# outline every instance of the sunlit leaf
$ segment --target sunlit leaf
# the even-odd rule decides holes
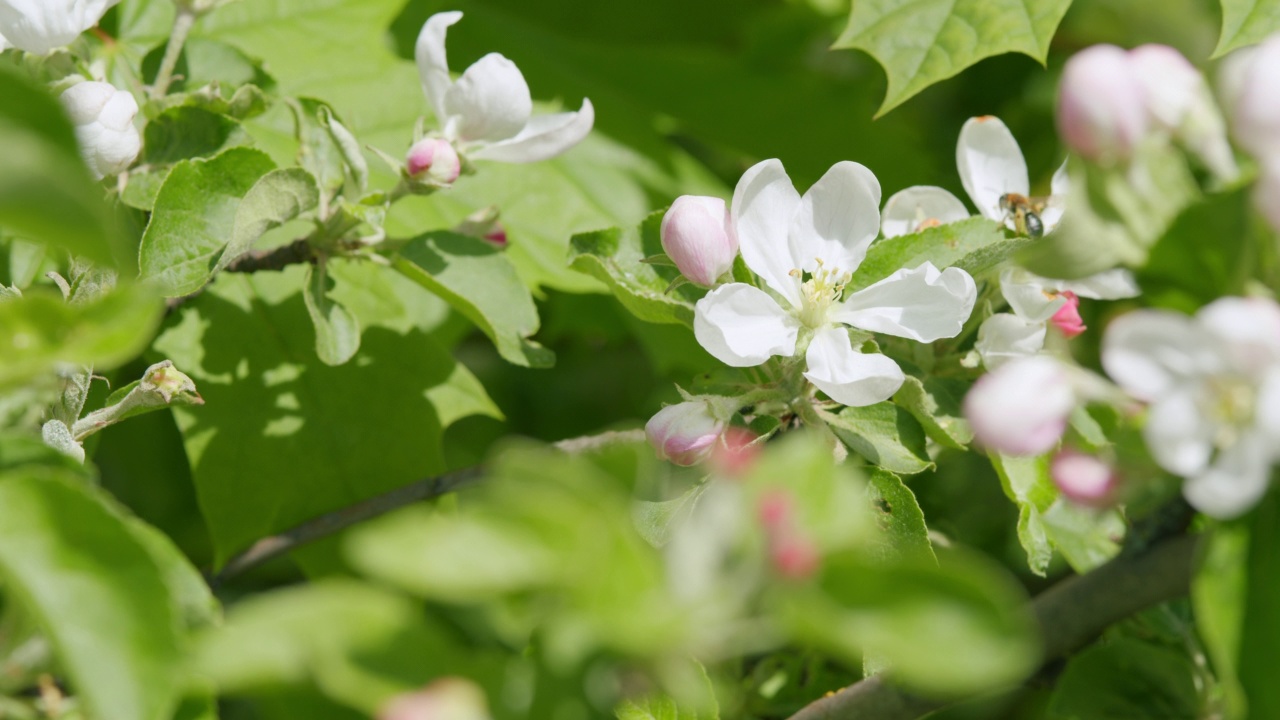
[[[1235,49],[1260,42],[1280,28],[1280,3],[1275,0],[1221,0],[1222,16],[1221,32],[1213,54],[1215,58],[1230,52]]]

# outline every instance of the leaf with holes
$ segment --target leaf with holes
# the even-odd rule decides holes
[[[877,116],[884,114],[930,85],[955,75],[985,58],[1008,52],[1020,52],[1044,64],[1052,37],[1072,0],[856,0],[846,29],[833,47],[862,49],[871,55],[883,66],[888,78],[888,91]]]

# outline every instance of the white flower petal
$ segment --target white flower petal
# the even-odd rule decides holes
[[[745,367],[759,365],[774,355],[789,356],[795,354],[795,345],[800,322],[763,291],[743,283],[730,283],[710,292],[696,303],[694,329],[697,340],[709,353],[726,364],[735,367]]]
[[[1046,233],[1053,231],[1061,221],[1066,208],[1070,185],[1070,181],[1067,169],[1067,162],[1065,159],[1051,178],[1051,194],[1044,207],[1039,214]]]
[[[1198,387],[1185,385],[1166,392],[1151,406],[1143,434],[1153,458],[1162,468],[1177,475],[1190,476],[1200,472],[1208,465],[1213,449],[1214,426],[1202,411]]]
[[[946,224],[970,217],[968,210],[960,200],[943,188],[932,186],[912,186],[896,193],[886,202],[881,221],[882,233],[888,238],[915,233],[933,224]]]
[[[1052,289],[1054,281],[1046,279],[1020,268],[1012,267],[1001,271],[1001,291],[1014,313],[1030,322],[1046,322],[1066,303],[1066,299]]]
[[[415,43],[415,58],[423,90],[439,123],[443,125],[447,118],[445,107],[445,97],[452,84],[447,61],[445,44],[447,28],[458,22],[464,15],[459,10],[433,14],[424,24]]]
[[[1264,433],[1272,448],[1276,448],[1275,455],[1280,458],[1280,366],[1276,366],[1269,369],[1260,382],[1256,402],[1256,426],[1260,432]]]
[[[1009,193],[1027,195],[1030,188],[1027,168],[1024,157],[1016,141],[1004,123],[994,116],[983,116],[969,119],[962,128],[957,148],[957,165],[964,188],[982,215],[994,220],[1003,221],[1007,213],[1000,208],[1000,197]]]
[[[806,354],[807,371],[804,376],[835,401],[850,407],[866,406],[889,399],[901,386],[905,378],[899,366],[885,355],[860,353],[853,349],[847,332],[844,328],[832,327],[820,331],[813,337]]]
[[[7,42],[24,51],[42,55],[72,42],[83,32],[96,25],[109,8],[117,4],[120,0],[0,0],[0,31]]]
[[[881,281],[855,293],[833,311],[832,319],[863,329],[912,339],[921,342],[929,342],[957,335],[970,315],[976,300],[976,287],[971,275],[957,267],[940,271],[931,263],[927,262],[916,268],[900,270]]]
[[[1259,377],[1280,361],[1280,307],[1273,301],[1261,298],[1224,297],[1212,302],[1197,313],[1196,321],[1203,329],[1216,338],[1235,369],[1251,377]]]
[[[513,163],[528,163],[550,159],[568,150],[586,137],[591,131],[594,121],[594,109],[589,99],[585,99],[579,112],[572,112],[533,116],[522,130],[514,137],[487,145],[469,153],[471,158]]]
[[[801,306],[800,281],[788,274],[799,267],[799,262],[792,256],[787,234],[792,220],[802,201],[779,160],[772,159],[758,163],[745,172],[736,186],[731,206],[731,210],[744,262],[772,288],[796,307]]]
[[[881,197],[880,184],[871,171],[859,163],[842,161],[831,167],[803,196],[798,210],[792,218],[789,228],[791,255],[802,263],[800,267],[809,273],[818,269],[817,259],[821,259],[828,270],[852,272],[860,265],[870,244],[878,234],[880,226],[879,208]]]
[[[444,109],[448,119],[445,130],[446,135],[465,141],[498,141],[515,137],[528,124],[532,111],[532,101],[527,83],[514,63],[499,53],[489,53],[468,68],[458,80],[445,92]]]
[[[1239,516],[1256,504],[1267,491],[1271,460],[1265,439],[1255,434],[1243,438],[1233,446],[1221,452],[1210,468],[1203,472],[1188,478],[1183,487],[1183,493],[1189,503],[1199,511],[1216,518],[1225,520]]]
[[[1142,400],[1155,400],[1189,378],[1195,378],[1221,371],[1225,365],[1218,342],[1192,319],[1175,312],[1159,310],[1137,310],[1111,321],[1105,332],[1101,355],[1102,364],[1110,377],[1129,393]]]
[[[984,320],[979,329],[975,347],[981,358],[985,367],[992,370],[1013,359],[1036,355],[1043,349],[1047,330],[1046,322],[1032,322],[1011,313],[997,313]]]
[[[1141,292],[1132,273],[1124,268],[1116,268],[1077,280],[1056,282],[1056,289],[1073,291],[1079,297],[1095,299],[1110,300],[1137,297]]]

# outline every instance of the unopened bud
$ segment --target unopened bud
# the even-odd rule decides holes
[[[1066,303],[1059,308],[1049,321],[1068,339],[1073,338],[1083,333],[1087,328],[1079,313],[1079,299],[1074,292],[1065,291],[1060,294],[1066,299]]]
[[[772,489],[761,495],[758,505],[758,514],[761,525],[769,532],[780,532],[790,527],[793,517],[793,498],[789,492],[779,489]]]
[[[759,454],[759,447],[756,443],[758,436],[749,430],[739,427],[728,427],[722,436],[721,441],[715,444],[711,458],[711,465],[718,474],[732,478],[742,478],[754,464]]]
[[[420,690],[395,696],[384,705],[377,715],[378,720],[491,720],[484,694],[473,682],[460,678],[451,677],[434,681]]]
[[[1229,181],[1239,174],[1226,133],[1226,125],[1203,76],[1183,55],[1173,48],[1165,45],[1149,44],[1137,47],[1128,53],[1137,78],[1143,87],[1145,103],[1154,123],[1174,135],[1189,151],[1200,159],[1220,180]]]
[[[72,121],[81,154],[96,179],[120,173],[129,167],[137,157],[141,149],[141,137],[133,122],[138,110],[137,102],[130,93],[117,89],[109,83],[88,81],[76,84],[64,91],[60,98]]]
[[[1043,355],[1011,360],[978,380],[964,399],[964,413],[971,425],[976,439],[987,448],[1011,455],[1038,455],[1051,449],[1056,445],[1066,428],[1069,416],[1076,404],[1075,392],[1067,369],[1057,360]]]
[[[504,227],[499,221],[499,213],[497,207],[489,206],[473,213],[457,226],[453,231],[463,235],[479,238],[499,247],[505,247],[507,243],[507,235]]]
[[[727,425],[713,416],[707,403],[699,401],[688,401],[665,407],[653,416],[645,426],[646,436],[660,457],[682,466],[691,466],[706,459],[713,451],[715,445],[725,430]]]
[[[1096,45],[1078,53],[1069,60],[1064,68],[1059,89],[1057,121],[1059,131],[1064,140],[1073,150],[1091,161],[1105,164],[1127,161],[1148,128],[1148,114],[1144,106],[1142,86],[1127,53],[1118,47],[1110,45]]]
[[[725,201],[719,198],[687,195],[678,197],[664,216],[661,226],[661,242],[664,250],[684,276],[693,283],[706,287],[713,287],[720,277],[731,270],[738,251],[738,241]]]
[[[451,185],[461,173],[461,162],[456,150],[451,143],[443,139],[427,137],[420,140],[411,147],[406,157],[405,169],[411,178],[418,181],[442,186]]]
[[[770,556],[774,569],[785,578],[796,580],[804,579],[812,576],[818,569],[821,557],[818,548],[813,542],[799,534],[793,533],[774,538],[770,542]]]
[[[1224,105],[1230,118],[1233,132],[1238,142],[1263,162],[1280,157],[1280,33],[1270,37],[1258,46],[1243,49],[1229,55],[1222,64],[1220,83]]]
[[[1064,497],[1075,503],[1091,507],[1108,507],[1114,502],[1118,479],[1114,469],[1099,458],[1068,449],[1055,454],[1050,466],[1050,476]]]

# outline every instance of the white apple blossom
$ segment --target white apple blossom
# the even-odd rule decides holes
[[[585,138],[593,126],[594,112],[591,102],[585,98],[580,111],[534,116],[530,91],[521,72],[512,61],[497,53],[489,53],[466,69],[455,82],[450,76],[445,49],[446,30],[464,16],[459,10],[434,14],[425,23],[416,42],[415,55],[422,86],[446,140],[452,142],[466,157],[513,163],[526,163],[548,159],[564,152]]]
[[[133,163],[141,149],[141,137],[133,122],[138,110],[136,100],[129,92],[120,90],[106,82],[81,82],[65,90],[60,98],[72,121],[81,154],[96,179],[122,172]]]
[[[1195,508],[1217,518],[1230,518],[1245,512],[1266,492],[1271,465],[1280,457],[1280,306],[1268,299],[1227,297],[1209,304],[1192,317],[1164,310],[1139,310],[1117,319],[1107,329],[1102,348],[1102,364],[1110,376],[1128,393],[1151,404],[1143,433],[1154,460],[1165,470],[1185,478],[1184,495]]]
[[[0,50],[4,49],[5,43],[31,53],[44,54],[71,43],[84,31],[97,25],[108,9],[117,4],[120,0],[0,0]]]
[[[1011,455],[1039,455],[1055,447],[1066,428],[1070,414],[1079,403],[1080,399],[1073,368],[1052,357],[1040,355],[1018,358],[979,378],[965,398],[963,409],[978,442],[987,448]]]
[[[1013,312],[994,314],[982,322],[975,347],[986,367],[991,370],[1010,359],[1039,353],[1044,348],[1048,325],[1069,303],[1069,293],[1079,297],[1110,300],[1134,297],[1140,292],[1131,273],[1123,269],[1112,269],[1078,280],[1066,281],[1044,278],[1020,268],[1006,268],[1001,274],[1001,291]]]
[[[981,215],[1014,229],[1013,220],[1008,210],[1001,206],[1001,198],[1009,194],[1027,196],[1030,192],[1028,169],[1020,148],[1005,124],[993,115],[968,119],[963,127],[957,145],[957,166],[964,188]],[[886,238],[916,232],[926,227],[963,220],[970,216],[963,203],[947,190],[934,186],[913,186],[894,194],[885,205],[882,229]],[[1051,194],[1040,214],[1046,233],[1055,228],[1061,217],[1067,186],[1065,162],[1052,177]]]
[[[695,334],[700,344],[720,361],[735,367],[758,366],[774,356],[792,357],[804,353],[807,379],[837,402],[851,406],[869,405],[890,398],[905,378],[897,363],[881,354],[863,354],[853,347],[846,326],[928,342],[957,335],[977,300],[974,280],[958,267],[940,271],[930,263],[902,270],[842,300],[844,288],[879,229],[880,184],[871,171],[856,162],[838,162],[801,197],[777,159],[760,162],[745,173],[736,187],[730,210],[744,260],[774,294],[743,283],[728,283],[710,292],[695,305]]]

